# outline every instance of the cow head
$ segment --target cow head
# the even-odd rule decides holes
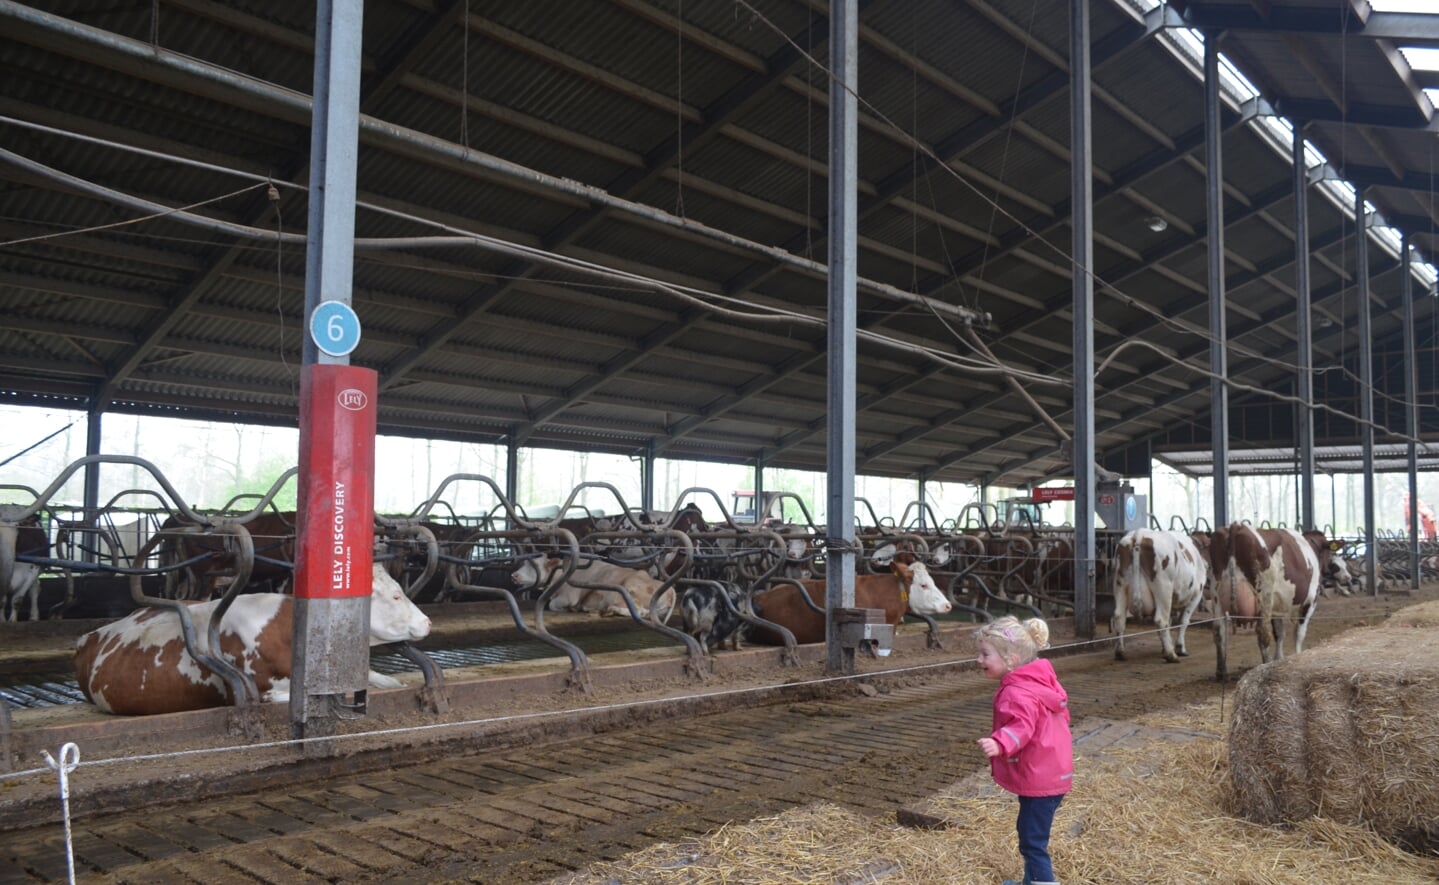
[[[908,609],[916,614],[931,615],[948,613],[952,608],[952,604],[939,588],[923,563],[917,561],[909,564],[896,560],[892,564],[892,572],[900,578],[908,593]]]
[[[374,645],[423,639],[431,630],[431,621],[409,598],[381,562],[373,565],[373,579],[370,612],[370,644]]]
[[[1327,595],[1329,591],[1335,590],[1346,596],[1364,588],[1365,580],[1363,561],[1357,553],[1357,548],[1346,544],[1340,540],[1328,540],[1321,531],[1306,531],[1304,537],[1314,549],[1320,566],[1321,590]]]
[[[524,560],[515,570],[510,577],[517,588],[533,588],[538,587],[544,582],[560,567],[562,560],[553,557],[543,560],[532,557]]]
[[[1347,595],[1350,591],[1352,581],[1349,574],[1335,554],[1343,549],[1343,542],[1336,540],[1330,541],[1321,530],[1309,530],[1301,533],[1303,538],[1314,552],[1319,566],[1320,587],[1330,586],[1338,588]]]

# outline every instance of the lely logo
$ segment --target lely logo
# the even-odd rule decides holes
[[[368,398],[363,391],[352,388],[348,388],[339,392],[337,399],[338,404],[343,408],[352,411],[361,411],[368,405]]]

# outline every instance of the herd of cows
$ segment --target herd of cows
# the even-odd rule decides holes
[[[425,522],[395,533],[393,522],[378,520],[371,644],[413,641],[428,635],[430,622],[417,605],[476,598],[508,598],[518,625],[521,602],[532,602],[536,611],[576,611],[624,617],[657,629],[679,629],[708,654],[750,642],[791,645],[825,640],[824,539],[811,527],[707,525],[694,505],[671,513],[566,519],[515,527]],[[167,595],[184,600],[202,638],[191,656],[174,610],[142,608],[82,637],[75,660],[81,689],[101,710],[125,714],[165,712],[235,703],[234,688],[202,661],[217,653],[251,675],[261,700],[281,700],[288,691],[291,616],[288,592],[294,557],[294,515],[271,512],[246,523],[255,551],[251,562],[236,563],[234,535],[161,524],[123,564],[126,571],[148,569],[163,577]],[[1224,678],[1227,634],[1234,626],[1255,625],[1263,660],[1282,657],[1288,623],[1294,622],[1294,649],[1298,651],[1323,588],[1352,592],[1354,576],[1324,534],[1235,524],[1206,533],[1142,530],[1124,534],[1094,566],[1101,584],[1100,613],[1111,603],[1116,658],[1125,659],[1125,627],[1130,617],[1154,622],[1169,662],[1186,653],[1186,630],[1203,604],[1216,619],[1217,675]],[[927,621],[959,607],[982,619],[996,605],[1025,608],[1045,617],[1064,617],[1073,609],[1075,563],[1071,538],[1062,530],[997,525],[943,530],[860,529],[853,605],[883,611],[886,624],[897,625],[908,613]],[[57,566],[46,532],[37,525],[0,525],[0,578],[7,578],[6,616],[14,620],[28,596],[30,618],[36,620],[39,574]],[[208,647],[204,626],[224,597],[227,605],[216,650]],[[237,573],[248,576],[246,588],[231,588]],[[394,682],[372,673],[377,687]]]
[[[1117,544],[1115,559],[1115,658],[1125,660],[1124,635],[1127,616],[1151,619],[1159,632],[1164,659],[1173,662],[1186,653],[1186,631],[1194,614],[1207,599],[1215,617],[1216,677],[1227,677],[1226,653],[1229,630],[1239,626],[1254,626],[1263,662],[1283,658],[1289,622],[1294,621],[1294,651],[1301,651],[1309,623],[1323,588],[1330,587],[1348,596],[1356,586],[1357,561],[1341,563],[1334,555],[1341,547],[1322,532],[1255,527],[1245,522],[1207,532],[1137,530],[1124,535]],[[1172,620],[1178,615],[1177,639],[1171,635]]]

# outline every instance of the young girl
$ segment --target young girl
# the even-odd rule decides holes
[[[1004,616],[984,625],[974,634],[978,643],[978,664],[985,675],[1000,682],[994,701],[993,732],[977,742],[990,761],[994,780],[1001,788],[1018,795],[1020,808],[1017,821],[1018,845],[1025,864],[1024,885],[1056,883],[1048,848],[1052,822],[1064,796],[1071,788],[1073,773],[1072,743],[1067,696],[1050,661],[1038,658],[1038,651],[1048,647],[1049,629],[1044,621],[1035,617],[1022,623],[1013,616]]]

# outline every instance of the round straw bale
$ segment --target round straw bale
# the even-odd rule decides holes
[[[1432,711],[1439,707],[1439,605],[1429,603],[1401,613],[1382,625],[1349,631],[1323,647],[1251,670],[1241,679],[1235,699],[1229,745],[1230,775],[1238,813],[1262,823],[1298,822],[1314,817],[1368,826],[1386,840],[1425,852],[1439,848],[1439,723]]]

